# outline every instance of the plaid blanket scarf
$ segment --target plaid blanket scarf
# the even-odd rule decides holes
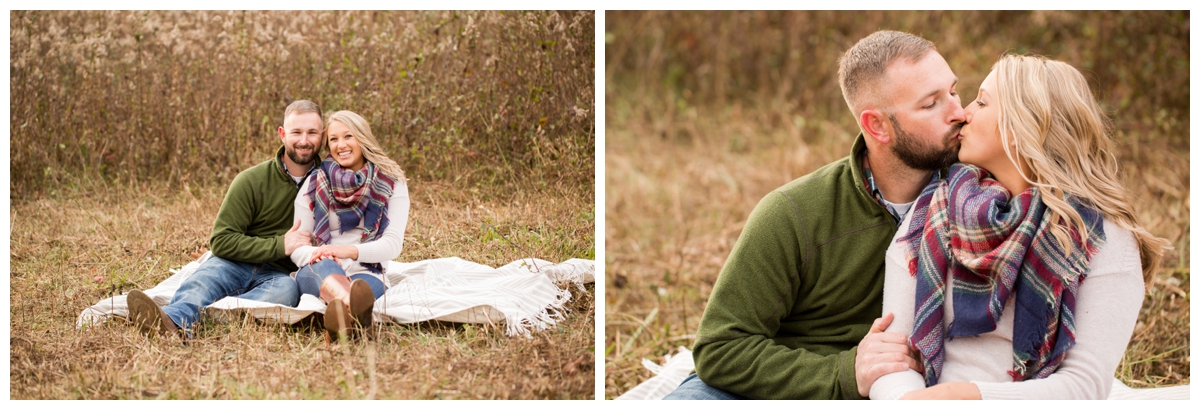
[[[910,273],[916,277],[915,320],[910,343],[922,353],[927,386],[937,385],[944,361],[944,343],[947,338],[976,335],[994,331],[1006,302],[1014,291],[1013,368],[1009,373],[1014,381],[1046,377],[1054,372],[1074,343],[1074,306],[1078,288],[1088,270],[1089,261],[1105,240],[1100,213],[1068,194],[1066,199],[1080,214],[1087,228],[1088,240],[1083,242],[1077,231],[1070,229],[1071,249],[1067,252],[1054,240],[1046,208],[1036,187],[1031,187],[1010,200],[1008,191],[985,171],[972,165],[956,164],[951,167],[950,177],[925,188],[914,207],[910,229],[899,239],[907,249]],[[946,280],[953,281],[954,321],[947,326],[943,324]]]
[[[314,247],[330,243],[331,237],[329,222],[331,213],[338,218],[341,233],[362,225],[363,231],[361,242],[375,241],[388,227],[388,200],[393,193],[394,181],[384,174],[374,164],[369,161],[357,172],[342,167],[331,158],[326,158],[321,164],[318,170],[310,175],[310,189],[306,194],[311,199],[310,208],[314,214],[315,223],[313,239]],[[380,275],[383,271],[380,263],[359,263],[370,271]]]

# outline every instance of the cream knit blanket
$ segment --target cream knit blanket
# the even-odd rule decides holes
[[[374,304],[374,319],[381,322],[410,323],[434,320],[462,323],[505,323],[507,336],[529,336],[530,332],[552,328],[564,318],[564,304],[571,299],[571,284],[578,291],[583,291],[583,284],[595,282],[594,260],[571,259],[557,264],[537,259],[520,259],[497,269],[458,258],[445,258],[406,263],[392,261],[387,263],[385,276],[391,287]],[[205,314],[220,314],[226,312],[242,312],[268,322],[293,324],[314,313],[324,313],[325,304],[317,298],[303,294],[296,308],[271,303],[228,297],[219,300],[205,310]],[[77,329],[102,323],[114,315],[128,318],[126,295],[119,295],[101,301],[83,311],[77,319]],[[145,293],[161,306],[168,304],[181,283],[197,269],[212,253],[207,254],[177,270],[170,270],[174,274]]]

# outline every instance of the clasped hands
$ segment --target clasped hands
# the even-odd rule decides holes
[[[336,263],[340,259],[357,259],[358,255],[357,247],[350,245],[322,245],[312,252],[309,263],[314,263],[327,258],[333,258]]]
[[[309,264],[314,263],[327,258],[334,258],[335,262],[339,259],[358,259],[358,247],[351,245],[322,245],[314,250],[311,254]],[[284,238],[285,253],[290,256],[296,249],[310,244],[312,239],[311,232],[299,231],[300,223],[298,219],[292,227],[284,234]]]
[[[895,332],[884,332],[894,319],[894,314],[888,313],[874,321],[868,333],[859,344],[855,358],[855,374],[860,396],[868,397],[871,386],[880,376],[911,369],[924,375],[924,368],[918,352],[909,345],[907,335]],[[901,399],[929,400],[934,399],[981,399],[977,385],[967,382],[947,382],[905,394]]]

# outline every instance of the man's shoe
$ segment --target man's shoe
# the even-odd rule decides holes
[[[365,329],[370,329],[373,323],[373,309],[375,301],[372,289],[364,280],[356,279],[351,283],[350,298],[350,313],[361,327]]]
[[[179,332],[179,328],[173,321],[150,297],[143,292],[135,289],[129,292],[127,299],[130,320],[136,325],[143,334],[160,334],[177,335]]]

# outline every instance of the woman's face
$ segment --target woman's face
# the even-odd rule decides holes
[[[969,103],[965,110],[968,123],[961,130],[961,144],[959,154],[960,162],[975,165],[995,173],[997,167],[1006,163],[1011,164],[1005,153],[1001,140],[998,125],[998,96],[995,79],[995,71],[991,71],[980,86],[977,98]]]
[[[357,138],[346,125],[338,121],[332,121],[327,129],[328,141],[328,146],[330,154],[341,167],[357,171],[361,169],[365,163],[365,159]]]

